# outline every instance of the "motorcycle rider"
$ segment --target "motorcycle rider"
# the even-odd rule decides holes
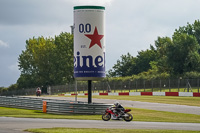
[[[124,109],[122,105],[117,101],[114,103],[114,107],[111,107],[115,109],[113,111],[117,117],[120,117],[123,113]]]
[[[41,94],[41,90],[39,86],[36,90],[36,96],[40,96]]]

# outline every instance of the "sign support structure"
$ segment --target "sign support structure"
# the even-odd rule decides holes
[[[92,80],[88,80],[88,104],[92,103]]]

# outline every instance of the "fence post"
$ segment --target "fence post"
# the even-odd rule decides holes
[[[161,91],[161,78],[160,80],[160,93]]]
[[[83,94],[84,92],[85,86],[84,83],[82,89],[83,87]]]
[[[144,93],[145,91],[145,79],[143,83],[144,83]]]
[[[71,93],[70,87],[70,83],[68,83],[68,93]],[[59,91],[59,90],[58,89],[58,91]]]
[[[188,82],[189,84],[189,79],[187,79],[187,92],[189,92],[189,85]]]
[[[114,94],[115,92],[115,81],[113,81],[114,86],[113,84],[114,88]]]
[[[93,82],[92,91],[94,94],[94,88],[95,86]]]
[[[169,92],[171,92],[170,83],[170,77],[169,80]]]
[[[121,80],[121,91],[122,93],[123,84]]]
[[[104,92],[104,81],[103,83],[103,94]]]
[[[101,82],[100,81],[98,88],[98,92],[99,94],[99,90],[101,86]]]
[[[137,91],[137,78],[136,80],[136,93]]]
[[[152,82],[152,93],[153,91],[153,79],[151,80]]]
[[[180,82],[180,78],[178,78],[178,91],[179,93],[179,89],[180,85],[179,86]]]
[[[199,92],[199,79],[198,77],[197,83],[198,89],[198,94]]]
[[[198,94],[199,92],[199,77],[198,79]]]

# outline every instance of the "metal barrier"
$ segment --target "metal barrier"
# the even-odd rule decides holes
[[[49,100],[51,101],[46,101],[47,103],[47,112],[54,113],[68,113],[85,114],[102,114],[105,110],[107,108],[111,106],[110,104],[106,104],[92,103],[91,104],[85,103],[81,102],[83,103],[70,102],[56,101]]]
[[[42,110],[42,100],[44,99],[35,98],[19,97],[12,97],[0,96],[0,106],[7,107],[19,108],[26,109],[41,110]]]
[[[9,107],[26,109],[41,110],[43,110],[43,101],[46,101],[46,111],[47,113],[62,114],[72,113],[79,114],[102,114],[105,110],[107,108],[111,106],[110,104],[96,103],[92,103],[90,104],[82,102],[78,102],[63,100],[46,99],[38,98],[20,97],[12,97],[0,96],[0,106],[5,107]]]

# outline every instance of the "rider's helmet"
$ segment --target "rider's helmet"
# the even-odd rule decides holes
[[[117,108],[120,104],[117,100],[114,104]]]

